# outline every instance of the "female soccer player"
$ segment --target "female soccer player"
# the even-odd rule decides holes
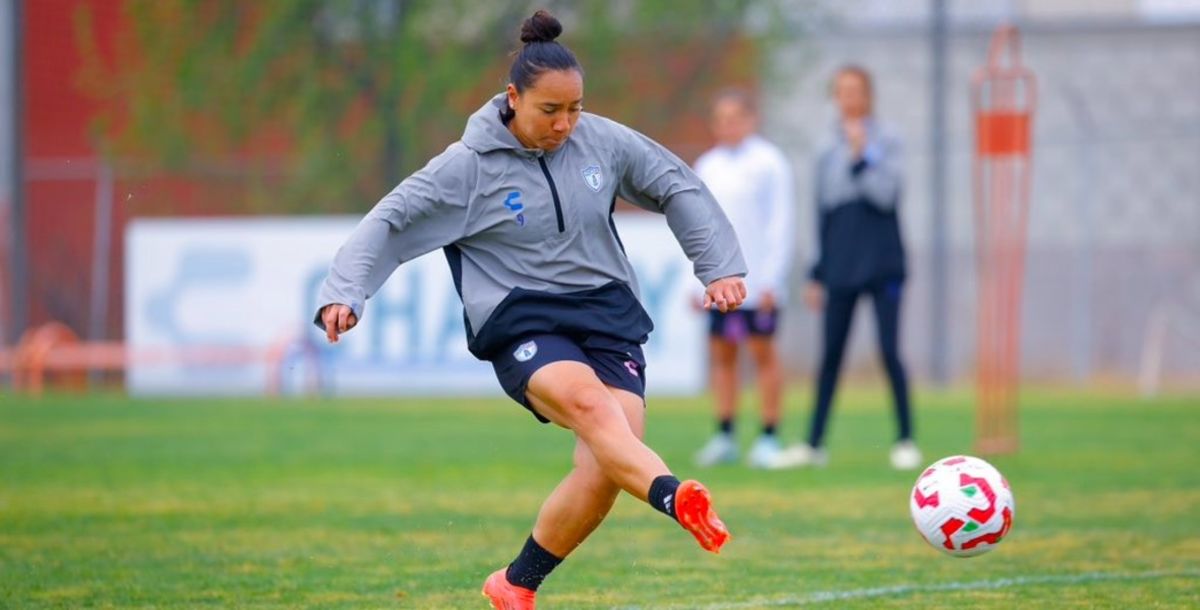
[[[641,347],[654,325],[638,301],[636,279],[611,218],[617,196],[662,215],[694,265],[694,273],[706,287],[705,306],[725,311],[736,309],[747,296],[742,278],[747,272],[733,229],[714,199],[687,165],[649,138],[610,120],[582,112],[583,72],[572,52],[554,40],[562,31],[561,23],[542,10],[523,23],[520,49],[512,63],[507,91],[491,99],[468,120],[463,137],[385,196],[367,215],[338,252],[322,288],[315,322],[333,343],[362,319],[364,304],[399,264],[442,247],[462,301],[469,349],[479,359],[490,361],[505,392],[540,420],[568,428],[577,436],[573,469],[544,502],[530,536],[513,562],[488,577],[482,590],[496,609],[533,609],[535,593],[544,578],[600,524],[622,489],[679,522],[707,550],[717,553],[730,534],[713,509],[709,491],[696,481],[679,482],[656,453],[643,444],[645,364]]]

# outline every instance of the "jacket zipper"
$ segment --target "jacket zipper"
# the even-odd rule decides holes
[[[549,185],[555,208],[558,231],[562,234],[565,230],[565,226],[563,213],[559,196],[553,179],[546,163],[543,157],[538,157],[538,161],[544,175]]]

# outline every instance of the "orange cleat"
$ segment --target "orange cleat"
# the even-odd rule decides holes
[[[731,537],[725,525],[713,510],[711,495],[702,484],[694,480],[689,480],[681,483],[675,493],[676,515],[680,524],[695,537],[697,541],[704,549],[714,553],[719,553],[721,548]]]
[[[482,594],[487,597],[495,610],[535,610],[535,592],[531,590],[511,584],[506,577],[507,568],[502,568],[489,576],[483,585]]]

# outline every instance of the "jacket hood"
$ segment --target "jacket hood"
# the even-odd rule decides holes
[[[469,117],[461,141],[467,147],[480,154],[498,150],[512,150],[524,152],[532,152],[522,146],[516,138],[500,119],[500,113],[506,104],[506,97],[505,93],[500,93],[489,100]]]

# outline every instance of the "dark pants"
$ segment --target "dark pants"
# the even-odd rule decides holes
[[[890,280],[859,289],[835,289],[827,291],[824,309],[823,352],[818,379],[816,402],[810,429],[809,444],[814,447],[821,446],[833,399],[856,304],[860,295],[869,293],[873,302],[881,353],[890,383],[898,424],[900,440],[912,439],[912,427],[906,375],[898,352],[899,315],[903,282],[899,280]]]

